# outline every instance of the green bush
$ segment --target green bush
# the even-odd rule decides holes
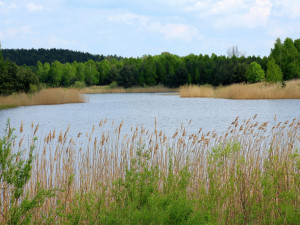
[[[115,81],[113,81],[110,85],[109,83],[109,88],[113,89],[118,87],[118,83]]]
[[[54,192],[51,190],[47,191],[37,187],[38,189],[37,194],[30,200],[27,193],[24,198],[24,188],[31,176],[31,170],[34,157],[33,153],[35,148],[34,144],[36,140],[36,137],[33,141],[33,143],[30,147],[29,153],[27,159],[24,159],[22,152],[14,153],[12,151],[12,144],[16,137],[13,135],[14,129],[11,128],[8,120],[6,127],[4,137],[0,139],[0,179],[3,185],[5,190],[9,192],[10,199],[9,209],[8,207],[7,214],[3,215],[5,221],[9,224],[30,224],[32,217],[32,210],[42,205],[46,198],[54,196]],[[0,207],[3,207],[0,201]]]
[[[72,87],[79,89],[82,89],[86,87],[86,86],[85,82],[81,81],[76,81]]]
[[[260,82],[264,80],[265,79],[265,75],[264,71],[258,63],[254,62],[252,62],[249,67],[246,73],[246,76],[247,82],[252,83]]]

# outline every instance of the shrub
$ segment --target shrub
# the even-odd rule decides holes
[[[118,87],[118,83],[115,81],[113,81],[110,85],[109,83],[109,88],[113,89]]]
[[[78,89],[82,89],[86,87],[85,83],[82,81],[76,81],[73,86],[73,87]]]
[[[249,83],[254,83],[263,81],[265,77],[265,75],[264,71],[258,63],[254,62],[252,62],[249,67],[246,73],[246,78]]]
[[[2,184],[2,191],[6,191],[9,192],[10,199],[8,208],[4,209],[3,217],[5,221],[9,224],[30,224],[32,216],[32,210],[42,205],[46,198],[53,196],[54,192],[51,190],[47,191],[37,187],[38,189],[37,194],[30,200],[27,193],[23,198],[24,192],[24,188],[31,176],[31,172],[32,164],[34,158],[33,153],[35,147],[34,142],[35,144],[36,139],[34,139],[29,151],[27,159],[22,158],[22,152],[14,153],[12,151],[12,144],[16,138],[13,134],[14,130],[10,126],[9,122],[8,120],[5,131],[5,135],[0,141],[0,180]],[[0,203],[0,207],[3,208],[2,203]]]

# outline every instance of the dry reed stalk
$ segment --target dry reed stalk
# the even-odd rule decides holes
[[[111,193],[113,183],[116,179],[125,177],[126,168],[131,167],[132,159],[137,156],[137,149],[144,145],[144,149],[150,152],[150,166],[157,166],[164,177],[169,173],[169,164],[172,159],[174,175],[178,175],[180,170],[188,164],[188,169],[191,174],[191,180],[187,190],[189,194],[204,200],[207,193],[213,190],[219,195],[214,196],[216,204],[215,211],[219,221],[225,221],[224,215],[227,213],[229,217],[233,217],[238,213],[242,213],[246,221],[249,214],[248,207],[265,199],[262,190],[263,185],[262,174],[280,171],[281,176],[268,178],[279,180],[274,188],[275,197],[262,203],[263,210],[271,200],[275,206],[282,191],[297,190],[300,195],[297,180],[299,173],[297,169],[297,162],[290,157],[295,154],[300,143],[300,121],[295,119],[291,122],[280,123],[274,122],[273,127],[267,123],[259,123],[255,121],[256,116],[248,120],[240,121],[236,118],[226,132],[220,136],[214,132],[203,133],[201,129],[198,133],[187,135],[184,127],[179,128],[171,138],[160,131],[147,131],[141,127],[137,127],[122,137],[121,132],[122,123],[118,125],[112,125],[115,132],[108,132],[106,122],[100,126],[93,126],[91,134],[87,135],[85,144],[82,149],[82,144],[75,141],[68,135],[69,127],[66,132],[61,131],[57,139],[48,137],[54,136],[54,131],[41,140],[42,149],[38,149],[38,156],[32,170],[32,177],[25,190],[31,196],[36,195],[36,189],[38,182],[46,189],[56,188],[65,192],[58,191],[56,198],[48,199],[44,207],[36,210],[36,219],[42,211],[45,215],[57,207],[56,203],[57,199],[63,199],[68,211],[75,202],[75,193],[99,192],[99,184],[108,187],[107,193]],[[10,203],[6,192],[0,195],[1,210]],[[106,198],[107,204],[115,200],[108,194]],[[73,174],[73,182],[68,182]],[[160,180],[160,188],[164,180]],[[293,204],[300,204],[300,201]]]
[[[181,97],[210,97],[232,99],[300,99],[300,79],[296,80],[287,81],[285,87],[278,83],[268,83],[246,84],[234,84],[227,86],[223,86],[215,88],[207,86],[195,86],[197,85],[181,86],[179,92]]]
[[[85,102],[85,99],[78,90],[74,89],[52,88],[47,88],[49,89],[44,89],[40,91],[33,94],[28,94],[22,93],[18,94],[14,94],[10,96],[0,96],[0,106],[10,105],[14,106],[18,106],[41,105],[63,104],[68,103],[81,103]]]
[[[181,97],[204,97],[209,98],[214,96],[214,92],[213,87],[206,85],[202,86],[192,85],[184,85],[186,86],[181,86],[179,89],[179,93]]]

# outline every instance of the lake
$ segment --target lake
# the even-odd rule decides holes
[[[300,118],[300,100],[237,100],[202,98],[181,98],[177,95],[164,93],[135,93],[133,94],[93,94],[85,95],[88,101],[87,103],[56,105],[29,106],[3,110],[0,110],[0,134],[3,135],[6,122],[10,117],[11,126],[19,129],[22,120],[25,132],[31,132],[31,127],[32,121],[35,125],[39,124],[38,136],[44,137],[51,130],[64,131],[70,126],[70,135],[75,136],[80,132],[85,133],[91,131],[93,125],[97,126],[101,120],[107,119],[107,126],[101,129],[111,129],[113,123],[118,124],[124,121],[122,131],[124,133],[128,132],[131,128],[142,125],[145,129],[154,130],[156,120],[158,130],[162,130],[170,136],[182,125],[186,128],[187,132],[191,133],[196,132],[201,128],[205,131],[215,130],[218,134],[224,132],[235,118],[239,116],[241,120],[250,118],[257,114],[257,122],[269,122],[273,123],[275,115],[277,116],[277,122]]]

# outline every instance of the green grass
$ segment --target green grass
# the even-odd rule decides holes
[[[14,105],[0,105],[0,110],[12,108],[18,107]]]

